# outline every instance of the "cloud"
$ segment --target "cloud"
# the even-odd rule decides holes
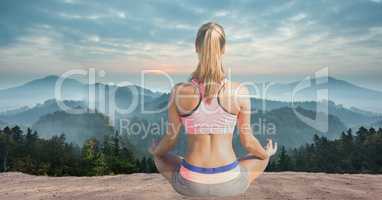
[[[382,49],[381,32],[382,28],[382,5],[380,0],[368,1],[353,0],[345,1],[311,1],[295,0],[255,1],[245,0],[201,1],[175,1],[165,0],[119,1],[53,0],[17,1],[5,0],[0,3],[0,62],[3,72],[28,66],[28,69],[50,73],[69,66],[103,66],[115,71],[135,72],[147,68],[158,68],[166,66],[174,73],[189,73],[191,67],[195,65],[197,57],[194,52],[193,42],[197,30],[201,24],[210,21],[217,21],[225,27],[228,42],[227,53],[225,59],[226,66],[233,66],[233,72],[243,74],[254,73],[280,73],[292,75],[296,73],[306,73],[320,67],[329,66],[338,74],[354,73],[364,70],[374,73],[380,69],[382,59],[379,53]]]

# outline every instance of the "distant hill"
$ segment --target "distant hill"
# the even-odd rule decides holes
[[[6,113],[0,114],[0,120],[2,120],[12,124],[18,124],[22,125],[29,126],[36,122],[41,116],[51,113],[53,113],[60,110],[59,106],[57,105],[57,101],[53,99],[50,99],[41,104],[38,104],[30,108],[24,108],[21,110],[10,112],[10,114]],[[72,101],[68,100],[62,102],[68,107],[77,109],[82,108],[86,108],[86,106],[84,102],[78,101]]]
[[[20,109],[12,110],[5,113],[0,113],[0,120],[13,124],[18,124],[27,126],[31,125],[35,122],[42,116],[60,110],[57,104],[56,100],[50,99],[41,104],[38,104],[30,108],[28,107],[24,107]],[[329,102],[328,107],[329,114],[337,116],[344,122],[347,127],[356,127],[362,125],[369,124],[382,119],[382,116],[380,115],[359,109],[353,108],[349,109],[339,105],[337,105],[333,102]],[[141,107],[146,111],[153,111],[159,109],[163,109],[167,106],[169,95],[165,93],[159,96],[157,93],[151,94],[148,89],[145,93],[150,94],[144,97],[143,106],[141,106],[141,101],[142,97],[138,97],[138,105],[134,111],[128,115],[129,117],[136,116],[140,116],[142,112]],[[268,100],[257,99],[253,98],[252,101],[252,109],[262,110],[264,103],[266,111],[269,111],[285,107],[291,107],[291,104],[288,102]],[[131,103],[132,95],[127,92],[119,91],[117,97],[117,103],[120,108],[128,108]],[[305,109],[315,111],[316,109],[317,102],[310,101],[308,102],[298,102],[294,105]],[[71,101],[64,101],[64,104],[72,108],[85,108],[89,105],[85,102],[79,101]],[[148,118],[154,117],[151,115],[144,115]]]
[[[355,112],[341,106],[335,105],[333,102],[329,103],[329,133],[321,133],[305,124],[297,118],[288,102],[274,101],[264,101],[269,110],[261,111],[261,106],[262,100],[258,99],[252,99],[253,109],[257,109],[259,112],[252,115],[252,123],[258,123],[259,119],[275,124],[277,129],[276,135],[270,137],[275,137],[283,144],[287,146],[296,146],[311,141],[313,135],[315,134],[328,136],[330,138],[335,137],[348,126],[348,123],[361,122],[370,120],[372,117]],[[167,112],[166,107],[168,102],[169,94],[163,94],[159,96],[148,92],[149,99],[145,97],[143,104],[143,108],[147,111],[162,109],[161,113],[152,113],[142,112],[139,105],[138,109],[127,115],[117,115],[117,122],[115,125],[116,130],[120,130],[118,119],[128,119],[131,124],[135,123],[152,124],[163,124],[167,119]],[[141,151],[146,151],[146,147],[150,144],[152,138],[159,138],[160,136],[156,136],[148,135],[147,138],[140,138],[146,133],[138,133],[138,135],[130,134],[126,139],[130,140],[134,146],[143,147]],[[299,102],[297,111],[314,118],[315,113],[316,102]],[[49,101],[36,108],[36,110],[42,109],[48,112],[57,110],[55,106],[49,107],[53,101]],[[63,123],[58,130],[47,132],[49,136],[53,133],[59,134],[59,130],[65,132],[67,127],[72,125]],[[119,97],[120,100],[131,98],[133,95],[128,92],[122,92],[127,97]],[[50,124],[49,116],[44,118],[38,122],[44,121],[44,124]],[[38,113],[42,114],[43,112],[36,112],[29,111],[31,117],[40,115],[33,113]],[[129,106],[129,101],[125,100],[125,106]],[[259,135],[258,137],[264,141],[266,138]],[[82,102],[73,102],[73,106],[79,104]],[[22,116],[27,116],[26,113],[18,113]],[[160,133],[164,131],[162,125]],[[178,150],[182,151],[182,146]],[[182,140],[181,144],[185,144]],[[149,127],[146,124],[145,128]],[[337,115],[342,117],[336,117]]]
[[[273,138],[278,141],[280,145],[284,145],[288,147],[295,147],[311,141],[314,134],[331,138],[337,138],[346,127],[337,116],[329,115],[329,132],[322,132],[305,124],[296,116],[291,108],[285,107],[270,111],[256,113],[252,115],[252,124],[254,124],[255,135],[263,142],[269,137]],[[49,137],[63,133],[67,136],[67,141],[79,144],[91,137],[102,139],[103,135],[113,131],[112,127],[108,123],[107,118],[101,114],[97,113],[90,113],[78,115],[73,115],[61,111],[42,116],[32,127],[32,129],[38,131],[42,137]],[[137,148],[136,151],[143,155],[147,154],[147,148],[154,138],[159,139],[165,132],[167,117],[166,111],[155,114],[147,114],[141,113],[128,118],[123,119],[128,120],[128,124],[123,125],[122,129],[117,125],[114,129],[120,131],[123,138]],[[174,151],[182,153],[185,150],[186,138],[183,130],[181,131],[179,143]],[[311,118],[315,117],[315,112],[301,108],[297,108],[297,112]],[[275,129],[274,135],[264,135],[265,131],[263,128],[271,124],[274,125]],[[238,134],[235,134],[234,144],[240,154],[244,152],[240,147]],[[263,126],[260,131],[259,126]],[[138,129],[137,124],[141,127]]]
[[[295,147],[312,141],[314,134],[321,136],[325,136],[331,139],[339,137],[341,132],[347,128],[342,121],[337,117],[333,115],[329,115],[328,121],[329,129],[327,132],[322,132],[304,123],[296,116],[291,108],[285,107],[265,112],[260,112],[252,114],[252,119],[251,123],[253,124],[255,135],[258,138],[264,143],[268,137],[273,138],[281,145],[284,145],[288,147]],[[164,133],[165,125],[161,121],[167,121],[167,116],[165,112],[161,113],[153,114],[141,114],[131,118],[129,118],[129,126],[123,129],[122,135],[133,144],[142,155],[147,154],[147,148],[153,139],[159,139]],[[178,143],[174,151],[178,153],[184,153],[186,146],[186,136],[183,129]],[[246,152],[241,148],[239,136],[236,131],[233,143],[236,150],[240,155]],[[315,112],[301,108],[297,108],[296,111],[307,117],[312,118],[315,116]],[[273,135],[265,135],[267,127],[274,126],[275,127],[275,131]],[[139,123],[144,129],[137,130],[133,128]],[[158,132],[157,124],[161,125]],[[120,130],[117,125],[117,130]],[[259,128],[261,125],[261,131]],[[267,132],[271,133],[272,131]]]
[[[58,111],[53,113],[42,116],[32,127],[32,129],[37,131],[41,137],[45,138],[49,138],[55,135],[65,134],[67,141],[73,143],[80,145],[89,138],[94,137],[99,140],[103,140],[104,135],[108,134],[112,134],[114,131],[110,125],[107,117],[99,113],[72,114],[67,113],[62,111]]]
[[[327,80],[323,78],[319,78],[317,79],[313,78],[304,83],[312,85],[310,87],[304,88],[298,91],[296,91],[294,101],[317,101],[317,91],[325,89],[328,89],[329,100],[337,103],[338,104],[342,104],[347,107],[356,107],[365,110],[382,113],[382,104],[379,102],[382,98],[382,92],[365,88],[358,86],[346,81],[333,78],[334,77],[328,77]],[[275,84],[270,86],[267,90],[266,94],[266,98],[277,100],[286,101],[291,102],[293,94],[293,90],[296,90],[301,82],[297,81],[285,84]]]
[[[321,136],[325,136],[330,139],[333,139],[338,137],[342,131],[346,129],[345,125],[337,116],[331,115],[328,116],[328,132],[323,132],[312,127],[306,124],[297,117],[291,108],[287,107],[276,109],[266,112],[259,112],[252,115],[252,123],[258,124],[263,123],[262,128],[260,132],[258,127],[254,130],[257,137],[264,141],[269,137],[273,138],[278,141],[280,145],[284,145],[290,147],[296,147],[309,142],[312,140],[314,134]],[[304,116],[314,120],[316,112],[299,107],[295,110]],[[270,124],[273,124],[276,128],[275,135],[265,135],[266,131]],[[325,115],[322,113],[318,113],[318,115]],[[322,121],[321,123],[326,123],[326,121]]]
[[[382,120],[380,121],[378,121],[371,124],[371,127],[378,128],[382,128]]]
[[[356,107],[350,107],[350,110],[354,112],[369,116],[375,117],[379,117],[382,116],[382,114],[377,112],[371,111],[367,111],[360,109]]]
[[[44,102],[49,99],[54,99],[54,90],[56,82],[59,77],[57,76],[49,76],[31,81],[19,86],[11,88],[0,90],[0,109],[13,108],[25,106],[32,106],[38,103]],[[85,93],[85,89],[83,84],[76,80],[72,79],[65,79],[63,86],[62,94],[65,99],[78,100],[83,99]]]
[[[69,79],[66,91],[72,92],[74,98],[80,96],[84,99],[81,101],[65,101],[65,103],[71,107],[86,107],[95,102],[95,107],[98,112],[106,114],[115,114],[110,112],[110,102],[115,97],[115,106],[124,109],[128,108],[135,103],[137,104],[129,114],[115,113],[116,119],[128,119],[148,123],[158,122],[159,119],[167,120],[167,113],[166,107],[168,102],[169,94],[156,92],[134,85],[123,87],[110,86],[98,83],[94,85],[95,95],[92,99],[88,97],[88,89],[89,85],[81,83],[75,80]],[[254,121],[263,118],[277,125],[278,137],[283,144],[292,146],[311,141],[312,135],[318,132],[302,122],[294,113],[290,102],[278,100],[265,100],[252,98],[252,108],[261,111],[251,117]],[[71,128],[71,120],[76,119],[83,121],[85,114],[77,116],[67,114],[67,115],[62,114],[59,109],[55,100],[50,99],[41,104],[38,104],[32,107],[25,107],[0,114],[0,120],[8,123],[25,125],[29,126],[32,125],[43,130],[48,136],[66,131]],[[353,107],[349,108],[337,103],[330,101],[328,105],[330,131],[327,133],[317,133],[322,135],[329,134],[338,134],[347,127],[353,127],[367,123],[368,124],[382,120],[380,114]],[[19,98],[23,91],[28,90],[32,100],[43,99],[51,96],[54,85],[58,78],[57,76],[49,76],[44,78],[29,82],[21,86],[4,90],[0,90],[0,96],[6,94],[13,95],[6,103],[3,98],[1,106],[12,104],[12,98],[27,101],[26,98]],[[305,96],[307,100],[314,97],[315,89],[322,89],[326,86],[329,87],[329,97],[337,97],[342,94],[350,95],[348,93],[365,89],[364,92],[378,96],[379,92],[369,90],[355,86],[347,82],[338,80],[333,78],[329,78],[327,83],[301,91],[298,96]],[[313,101],[298,101],[293,103],[303,113],[313,117],[315,115],[317,102]],[[299,83],[295,83],[273,86],[270,91],[281,96],[287,93]],[[49,125],[53,119],[57,120],[53,123],[59,123],[55,114],[65,118],[72,119],[61,123],[56,128]],[[73,130],[68,131],[74,139],[72,141],[78,141],[78,138],[74,137],[83,125],[87,129],[86,124],[80,124],[72,123],[78,127]],[[136,141],[136,145],[146,145],[146,141]],[[162,109],[161,113],[150,113],[150,111]],[[119,121],[116,120],[115,129],[119,129]],[[86,119],[91,121],[94,116],[87,116]],[[43,93],[30,91],[44,91]],[[51,119],[46,116],[55,117]],[[338,94],[333,95],[337,90]],[[358,101],[363,102],[359,98]]]
[[[375,121],[382,120],[382,114],[375,113],[362,110],[354,107],[350,108],[347,108],[341,105],[339,105],[334,102],[330,101],[326,103],[325,102],[305,101],[294,102],[294,107],[300,107],[308,110],[315,111],[317,110],[317,104],[321,104],[325,103],[328,107],[328,114],[334,115],[340,118],[345,124],[348,127],[360,126]],[[292,104],[290,102],[271,100],[266,100],[253,98],[251,102],[252,104],[252,108],[260,110],[268,111],[284,107],[292,107]]]
[[[346,127],[352,127],[366,124],[375,121],[382,120],[382,114],[379,114],[358,109],[354,108],[354,107],[350,109],[331,101],[327,102],[328,108],[328,114],[336,116],[344,123]],[[292,104],[289,102],[272,100],[253,98],[251,100],[251,107],[256,110],[263,111],[270,111],[286,107],[292,108]],[[157,98],[152,101],[147,101],[144,105],[146,111],[148,111],[165,108],[168,103],[169,94],[164,94]],[[324,103],[322,102],[318,103],[314,101],[300,101],[294,103],[293,107],[300,107],[306,110],[310,110],[316,112],[317,108],[317,104]],[[135,113],[133,114],[139,115],[139,113]],[[151,118],[150,114],[149,116],[144,116]]]
[[[8,125],[8,124],[2,121],[0,121],[0,129],[1,129]]]
[[[317,101],[317,91],[322,91],[322,89],[328,89],[329,96],[329,100],[339,105],[342,104],[347,108],[355,107],[354,112],[358,109],[363,110],[382,113],[382,104],[379,103],[382,98],[382,92],[360,87],[349,82],[329,77],[327,79],[323,78],[314,79],[314,78],[303,83],[312,85],[310,87],[304,88],[296,92],[294,101]],[[58,76],[51,75],[43,78],[37,79],[16,87],[0,90],[0,111],[12,109],[24,106],[30,106],[54,98],[54,89]],[[147,89],[134,85],[118,88],[115,86],[109,86],[99,83],[95,84],[96,99],[88,98],[89,86],[74,79],[69,78],[64,80],[63,91],[63,98],[71,100],[81,100],[86,102],[96,101],[101,105],[105,99],[105,94],[99,92],[106,87],[111,91],[117,89],[116,95],[117,103],[126,106],[126,101],[132,93],[137,92],[141,93],[140,96],[144,96],[148,100],[153,97],[158,97],[162,93],[157,93]],[[290,102],[292,98],[293,90],[298,88],[300,81],[283,84],[277,83],[272,85],[268,88],[265,96],[259,98],[264,98],[268,100],[275,100],[279,101]],[[260,90],[259,92],[264,92]]]
[[[102,105],[107,101],[112,99],[114,94],[115,96],[116,102],[121,108],[128,107],[133,97],[146,97],[142,99],[148,100],[152,97],[156,97],[161,95],[136,85],[125,86],[125,87],[110,86],[100,83],[92,85],[82,83],[74,79],[67,78],[63,83],[62,90],[62,99],[67,100],[72,100],[88,102],[93,102],[97,105],[96,109],[100,110],[105,109]],[[20,107],[26,106],[30,107],[50,99],[55,99],[55,85],[59,77],[52,75],[39,79],[37,79],[16,87],[0,90],[0,111],[10,110],[14,110]],[[89,96],[89,92],[94,90],[95,92],[94,96]],[[107,89],[106,93],[104,92],[106,87]],[[137,100],[140,102],[141,98]]]
[[[13,109],[7,108],[9,109],[5,109],[0,112],[0,116],[13,115],[23,112],[31,108],[28,106],[21,106],[23,107],[18,107]]]

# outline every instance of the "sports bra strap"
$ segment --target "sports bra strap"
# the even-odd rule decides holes
[[[227,81],[227,80],[225,77],[221,84],[221,86],[218,91],[217,94],[217,98],[219,98],[219,96]]]
[[[204,86],[206,85],[196,79],[190,81],[193,87],[199,90],[199,101],[195,108],[191,111],[185,114],[181,114],[180,116],[185,129],[186,133],[191,134],[216,133],[218,134],[233,133],[234,131],[237,120],[237,114],[230,113],[221,105],[220,100],[218,94],[211,99],[212,101],[203,103],[202,95],[206,94],[204,92]],[[220,84],[218,88],[218,93],[222,91],[225,86],[226,80],[225,78]],[[199,109],[201,104],[203,109]],[[212,110],[214,112],[208,112]]]

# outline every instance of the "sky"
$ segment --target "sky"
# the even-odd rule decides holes
[[[105,72],[105,77],[98,77],[101,82],[118,82],[126,80],[139,83],[142,70],[160,70],[166,72],[176,81],[185,81],[198,63],[194,48],[194,41],[197,30],[204,23],[211,21],[221,24],[225,29],[227,40],[227,48],[224,58],[225,71],[230,71],[234,80],[264,82],[262,81],[283,82],[294,81],[313,74],[323,68],[329,68],[329,75],[372,89],[382,90],[382,0],[223,0],[215,1],[197,0],[193,1],[169,0],[134,1],[126,0],[36,0],[32,1],[10,0],[1,0],[0,5],[0,88],[7,88],[37,78],[52,74],[60,75],[70,70],[95,68],[99,72]],[[156,89],[163,87],[164,78],[161,74],[152,72],[148,78],[151,88]]]

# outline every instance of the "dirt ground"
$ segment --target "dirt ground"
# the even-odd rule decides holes
[[[152,200],[159,199],[198,199],[185,197],[176,193],[166,181],[158,174],[138,174],[95,177],[55,177],[33,176],[20,173],[2,173],[0,176],[0,200],[22,200],[29,199],[34,200],[57,199],[65,200],[74,199],[78,200],[83,199],[87,200],[94,199],[99,200],[108,199],[112,200],[141,199],[148,199]],[[306,199],[312,200],[317,199],[327,199],[332,200],[347,199],[368,199],[373,200],[380,199],[382,195],[382,175],[361,175],[313,173],[306,173],[284,172],[282,173],[266,173],[259,178],[256,182],[252,184],[246,193],[240,196],[227,198],[222,199],[275,199],[279,200]]]

